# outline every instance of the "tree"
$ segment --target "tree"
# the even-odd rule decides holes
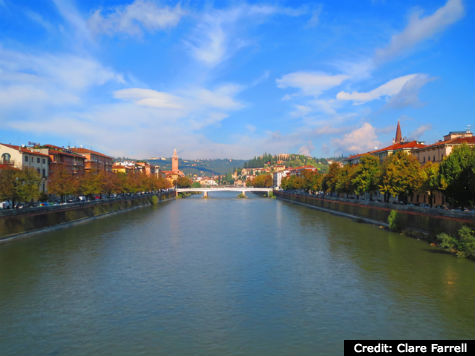
[[[332,162],[334,163],[330,164],[328,173],[324,176],[322,183],[322,188],[325,192],[329,193],[333,193],[336,191],[336,187],[339,177],[341,168],[339,164],[336,162]]]
[[[445,194],[448,200],[451,205],[465,207],[474,205],[475,197],[475,147],[471,147],[465,144],[454,148],[451,154],[448,156],[441,162],[439,167],[440,181],[442,188],[445,188]]]
[[[194,188],[201,188],[201,186],[200,182],[196,181],[195,183],[194,181],[191,187]]]
[[[433,204],[433,198],[434,192],[440,189],[439,168],[439,164],[428,161],[422,168],[421,172],[422,180],[421,191],[427,193],[429,198],[429,203],[432,208]]]
[[[251,182],[251,186],[256,187],[272,187],[273,183],[272,175],[270,174],[263,174],[253,178],[255,179]]]
[[[16,179],[18,175],[19,170],[12,168],[0,169],[0,200],[8,200],[12,201],[12,202],[16,200],[16,189],[15,187],[16,183]]]
[[[60,165],[51,170],[48,179],[48,193],[53,194],[60,196],[62,202],[64,200],[65,196],[73,194],[77,191],[77,179],[70,173],[63,167],[65,166]]]
[[[339,170],[339,175],[338,173],[335,189],[340,193],[344,193],[348,198],[348,194],[352,193],[354,191],[354,187],[352,182],[356,170],[356,166],[350,165],[345,165],[344,167]]]
[[[188,177],[178,177],[176,181],[175,180],[175,185],[179,188],[188,188],[192,186],[192,179]]]
[[[386,203],[389,199],[389,195],[395,197],[397,196],[406,204],[408,196],[419,190],[422,182],[422,177],[420,173],[420,165],[417,158],[403,151],[399,151],[386,158],[383,164],[381,177],[379,187],[380,191],[384,194]]]
[[[40,174],[33,168],[27,167],[17,173],[15,188],[18,201],[25,202],[31,202],[29,201],[37,200],[40,194],[39,187],[41,180]]]
[[[78,189],[78,193],[84,195],[94,195],[102,193],[102,176],[96,172],[87,172],[79,177]]]
[[[379,160],[377,157],[370,155],[365,155],[360,158],[360,162],[356,166],[354,174],[352,179],[352,183],[354,191],[357,196],[361,195],[365,193],[370,193],[370,200],[372,200],[371,192],[375,191],[378,187],[377,184],[379,179],[380,173],[380,165]]]

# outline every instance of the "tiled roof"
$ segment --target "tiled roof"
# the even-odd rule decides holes
[[[443,141],[439,141],[433,144],[426,146],[422,148],[429,148],[444,145],[450,145],[461,144],[465,143],[471,145],[475,145],[475,136],[470,136],[472,137],[459,137]]]
[[[71,150],[78,153],[87,154],[94,154],[103,157],[112,159],[112,157],[106,155],[99,152],[84,148],[71,148]]]
[[[360,157],[364,155],[368,155],[375,154],[386,151],[394,151],[404,149],[416,149],[425,147],[427,146],[416,141],[409,141],[411,142],[396,143],[394,144],[381,149],[371,151],[364,153],[353,155],[348,157],[348,160]]]
[[[41,156],[49,158],[50,157],[46,154],[41,153],[33,151],[25,147],[22,147],[17,145],[13,145],[1,143],[0,144],[13,149],[20,151],[20,152],[29,154],[34,155]]]

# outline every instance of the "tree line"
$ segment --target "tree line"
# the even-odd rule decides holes
[[[116,173],[100,171],[73,175],[61,166],[52,169],[48,178],[47,183],[48,194],[60,197],[63,202],[67,196],[90,196],[104,194],[108,195],[113,194],[147,192],[156,191],[169,188],[172,186],[169,181],[162,177],[148,176],[142,173]],[[13,202],[14,207],[16,202],[28,202],[35,201],[39,199],[45,200],[49,197],[40,193],[40,186],[41,178],[35,169],[30,168],[26,168],[22,170],[16,169],[4,169],[0,170],[0,200],[8,200]]]
[[[347,196],[355,194],[357,198],[367,193],[372,201],[372,194],[381,193],[384,197],[384,201],[388,202],[390,197],[398,197],[400,201],[406,203],[415,194],[425,193],[429,198],[429,205],[434,205],[434,194],[438,191],[443,192],[451,207],[473,207],[475,202],[475,148],[464,144],[453,149],[452,153],[439,163],[429,162],[421,166],[416,157],[403,151],[399,151],[385,158],[381,164],[377,157],[370,155],[362,156],[358,164],[341,166],[335,162],[330,165],[328,173],[305,172],[300,176],[290,176],[282,179],[282,190],[304,190],[310,192],[320,192],[342,194]]]

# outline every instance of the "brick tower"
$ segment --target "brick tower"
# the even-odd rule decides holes
[[[403,140],[401,132],[400,123],[398,119],[396,134],[394,141],[394,143],[401,143]]]
[[[178,158],[177,153],[175,148],[173,153],[172,160],[172,172],[177,172],[179,171],[178,164]]]

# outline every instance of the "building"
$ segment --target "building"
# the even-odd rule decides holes
[[[449,134],[445,135],[443,140],[441,140],[433,144],[417,149],[412,152],[418,159],[421,164],[425,164],[427,162],[440,162],[452,152],[453,148],[459,145],[466,144],[471,146],[475,146],[475,138],[472,133],[468,130],[464,131],[459,131],[449,132]]]
[[[53,145],[47,144],[48,145],[36,146],[29,148],[33,151],[42,153],[48,155],[50,159],[49,162],[49,171],[52,172],[55,168],[61,167],[65,169],[69,174],[73,175],[80,174],[84,173],[85,161],[85,157],[66,148]]]
[[[40,188],[39,186],[41,192],[47,192],[47,179],[49,175],[49,156],[46,154],[34,151],[27,147],[0,143],[0,167],[8,167],[20,169],[31,168],[35,169],[41,177]]]
[[[305,173],[303,172],[318,172],[317,168],[309,165],[304,165],[306,166],[302,166],[290,168],[288,170],[288,175],[292,176],[301,176]]]
[[[172,184],[180,177],[184,177],[186,175],[181,171],[179,170],[178,159],[178,158],[176,150],[175,148],[173,153],[172,160],[172,170],[170,171],[161,171],[164,175],[167,180]]]
[[[403,151],[409,153],[421,148],[425,147],[425,144],[421,142],[415,140],[411,141],[406,141],[402,138],[400,124],[398,120],[395,138],[392,145],[379,149],[363,153],[350,156],[345,160],[349,164],[355,164],[359,163],[360,158],[365,155],[373,155],[379,158],[381,162],[387,157],[398,151]]]
[[[71,148],[71,152],[72,151],[81,155],[85,157],[85,172],[97,172],[99,171],[112,172],[113,161],[112,157],[106,155],[89,149],[83,148]]]
[[[175,148],[173,153],[172,160],[172,172],[177,172],[179,171],[178,162],[178,158],[177,153]]]

